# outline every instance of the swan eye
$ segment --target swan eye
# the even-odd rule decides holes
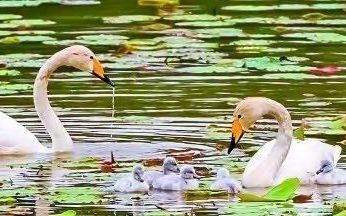
[[[91,59],[94,59],[94,57],[92,56],[88,57]]]
[[[238,115],[238,118],[239,120],[242,116],[243,115]]]

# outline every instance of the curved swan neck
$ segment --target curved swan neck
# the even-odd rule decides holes
[[[48,98],[47,92],[48,82],[50,75],[59,67],[66,64],[68,54],[67,56],[66,49],[58,52],[48,59],[45,63],[40,69],[38,74],[35,80],[33,92],[34,96],[34,100],[35,108],[40,119],[43,124],[51,137],[52,141],[52,148],[53,152],[71,151],[73,143],[71,138],[65,129],[63,125],[59,119],[50,105]]]
[[[284,106],[277,102],[270,100],[267,107],[268,111],[268,114],[273,116],[278,122],[279,128],[277,137],[273,146],[267,158],[268,170],[270,170],[272,177],[273,182],[277,174],[282,165],[285,160],[291,146],[292,139],[293,135],[293,131],[291,119],[290,115],[288,111]]]
[[[290,114],[284,106],[277,102],[269,99],[263,98],[255,99],[251,103],[256,105],[256,111],[262,115],[270,115],[274,117],[278,122],[279,126],[277,138],[273,142],[275,143],[269,142],[257,152],[262,156],[259,158],[253,157],[250,161],[246,169],[245,169],[242,182],[245,187],[267,187],[273,185],[276,179],[278,172],[282,165],[285,160],[291,146],[292,136],[292,127]],[[271,149],[265,150],[269,145]]]

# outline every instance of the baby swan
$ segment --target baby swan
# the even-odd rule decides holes
[[[152,187],[153,181],[164,175],[166,175],[174,173],[179,172],[179,169],[176,161],[175,158],[171,157],[167,157],[164,161],[162,166],[163,168],[163,172],[157,171],[146,171],[143,176],[144,181],[151,187]]]
[[[175,174],[164,175],[157,179],[153,181],[153,188],[157,189],[166,190],[171,190],[175,191],[182,190],[190,190],[197,189],[199,185],[199,183],[197,179],[199,178],[196,174],[194,169],[193,166],[189,165],[185,165],[180,169],[180,173],[179,175]]]
[[[316,174],[314,178],[315,183],[318,184],[327,184],[331,185],[338,184],[345,184],[346,182],[346,170],[340,169],[341,168],[336,168],[334,164],[331,160],[322,160],[320,169],[316,172]]]
[[[235,179],[231,178],[228,170],[224,168],[220,168],[217,173],[217,176],[215,182],[212,183],[210,187],[211,190],[224,190],[228,191],[228,193],[232,194],[236,194],[240,192],[242,188],[241,184],[237,181]]]
[[[143,180],[144,168],[142,165],[135,165],[131,174],[130,174],[125,177],[118,180],[117,181],[114,186],[114,190],[122,192],[145,192],[149,190],[149,187],[147,183]]]

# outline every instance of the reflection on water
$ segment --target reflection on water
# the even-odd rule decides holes
[[[128,211],[135,215],[145,215],[160,210],[157,206],[170,211],[193,212],[197,215],[238,214],[248,215],[261,210],[275,215],[279,212],[297,212],[301,215],[331,215],[331,200],[346,198],[344,186],[319,186],[303,187],[300,191],[307,194],[314,192],[310,202],[290,206],[273,206],[238,203],[235,197],[188,201],[183,194],[152,191],[149,195],[107,193],[101,203],[94,203],[82,208],[79,204],[54,201],[52,197],[43,195],[64,186],[100,188],[103,192],[117,177],[117,173],[127,172],[133,163],[150,158],[161,158],[179,151],[180,163],[190,163],[213,170],[220,166],[227,167],[236,178],[240,179],[246,163],[259,147],[276,135],[276,122],[272,120],[262,120],[257,124],[255,132],[245,135],[242,148],[227,156],[224,149],[229,142],[229,130],[233,108],[240,99],[249,96],[266,96],[283,103],[291,113],[294,125],[298,127],[303,117],[311,127],[306,131],[310,136],[322,139],[331,144],[337,144],[345,139],[345,131],[329,128],[330,121],[345,112],[345,88],[344,55],[346,51],[342,44],[346,42],[344,4],[340,2],[324,1],[312,1],[307,4],[298,1],[282,4],[275,1],[179,1],[120,1],[115,4],[112,0],[91,1],[33,1],[25,8],[22,3],[4,0],[0,4],[0,110],[10,115],[32,131],[43,143],[50,143],[50,139],[34,110],[31,87],[40,65],[53,53],[70,44],[84,44],[93,49],[106,67],[107,72],[116,85],[115,96],[111,89],[88,74],[68,68],[59,69],[50,82],[49,91],[51,104],[74,140],[75,148],[74,153],[59,155],[38,155],[22,157],[0,157],[0,172],[3,179],[9,180],[4,187],[30,187],[38,189],[37,196],[17,197],[18,203],[10,204],[12,212],[27,214],[47,215],[74,208],[81,215],[125,215]],[[86,157],[108,158],[111,151],[123,166],[112,174],[99,173],[99,163],[80,166],[72,163]],[[202,182],[209,182],[215,175],[204,178]],[[253,192],[263,193],[263,189],[252,189]],[[342,157],[340,167],[346,166]],[[9,211],[5,205],[0,211]],[[5,68],[16,71],[4,72]],[[198,153],[191,156],[191,150]]]

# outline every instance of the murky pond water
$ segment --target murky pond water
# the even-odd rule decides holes
[[[306,193],[313,192],[313,198],[306,203],[265,204],[239,203],[236,197],[189,198],[180,193],[167,193],[152,191],[148,195],[112,193],[107,190],[119,173],[128,171],[134,163],[149,159],[163,158],[167,155],[178,156],[180,163],[192,163],[202,171],[208,168],[212,175],[201,179],[205,185],[215,176],[214,170],[222,166],[230,169],[233,176],[240,179],[246,163],[258,148],[276,135],[276,124],[274,120],[263,120],[258,123],[255,132],[245,135],[242,149],[237,149],[228,157],[225,148],[229,141],[229,130],[232,111],[241,98],[252,96],[266,96],[283,103],[290,110],[295,128],[299,126],[303,118],[311,126],[306,132],[308,136],[315,137],[332,144],[340,144],[345,138],[346,131],[332,125],[336,117],[345,114],[346,94],[345,82],[346,4],[342,1],[230,1],[152,0],[104,1],[45,0],[15,1],[1,0],[0,5],[0,84],[0,110],[10,115],[28,128],[44,143],[50,143],[50,139],[35,112],[32,96],[32,84],[39,68],[50,55],[68,45],[83,44],[92,49],[104,64],[109,75],[116,82],[115,99],[115,117],[112,119],[112,89],[86,73],[67,68],[59,69],[49,84],[50,102],[74,140],[75,148],[73,153],[65,155],[39,155],[23,157],[1,157],[1,176],[4,181],[0,193],[1,197],[16,197],[15,201],[0,206],[0,215],[48,215],[72,209],[81,215],[170,215],[156,206],[166,209],[173,214],[218,215],[258,215],[258,211],[266,215],[332,215],[332,201],[345,198],[346,186],[319,186],[303,187],[300,191]],[[113,174],[101,173],[99,167],[100,160],[109,158],[112,150],[120,166]],[[343,157],[339,166],[346,167]],[[262,189],[249,191],[262,193]],[[74,192],[68,190],[72,185]]]

